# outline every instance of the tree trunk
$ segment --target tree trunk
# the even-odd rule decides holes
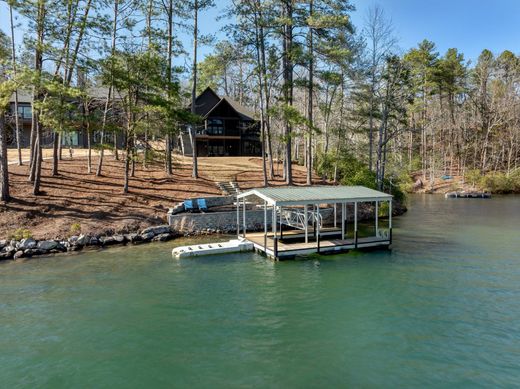
[[[102,122],[102,126],[100,134],[101,140],[101,147],[96,175],[97,176],[101,176],[104,156],[104,145],[105,131],[107,120],[108,111],[110,104],[112,94],[113,82],[112,77],[108,88],[107,97],[104,108]],[[114,17],[112,25],[112,32],[111,53],[112,57],[114,55],[116,46],[117,29],[118,17],[119,4],[119,0],[114,0]],[[111,67],[111,73],[113,72],[112,65]]]
[[[31,175],[33,179],[33,194],[37,196],[40,192],[42,156],[42,152],[41,148],[42,144],[41,133],[41,126],[39,120],[39,113],[33,109],[33,125],[35,132],[34,156],[33,165],[31,171]],[[37,41],[34,60],[34,68],[37,75],[41,77],[43,60],[42,55],[42,49],[44,42],[44,25],[46,13],[45,2],[44,0],[38,0],[38,4],[37,19],[36,23],[37,27]],[[39,83],[33,93],[33,101],[37,103],[42,97]]]
[[[171,138],[169,133],[167,133],[165,137],[165,152],[166,162],[165,166],[167,175],[170,176],[173,174],[172,163],[172,157],[171,142]]]
[[[292,107],[293,99],[293,72],[292,55],[293,33],[293,28],[292,24],[293,20],[293,8],[292,1],[288,1],[284,3],[284,13],[285,21],[283,27],[283,91],[284,103],[288,107]],[[286,117],[284,121],[285,149],[285,180],[287,185],[293,185],[292,172],[292,153],[291,149],[292,135],[292,126],[289,120]]]
[[[58,176],[58,153],[59,137],[59,133],[54,131],[53,136],[53,163],[52,176]]]
[[[114,160],[119,160],[118,140],[117,136],[117,133],[118,132],[114,131],[113,136],[113,146]]]
[[[197,58],[198,36],[198,0],[194,0],[194,17],[193,40],[193,53],[192,74],[193,82],[192,80],[191,103],[191,112],[196,115],[196,99],[197,77]],[[197,153],[196,136],[196,132],[195,123],[190,126],[190,138],[192,149],[192,157],[193,163],[192,178],[198,178],[198,168]]]
[[[168,84],[168,92],[170,99],[172,96],[171,90],[172,74],[172,68],[173,46],[173,0],[169,0],[168,7],[168,13],[167,17],[168,23],[167,34],[168,32],[167,45],[167,62],[168,66],[167,70],[168,72],[167,76]],[[166,173],[169,177],[173,174],[172,161],[172,152],[171,148],[172,144],[172,135],[171,130],[172,129],[168,128],[165,137],[165,167]],[[193,95],[192,98],[193,101]]]
[[[8,167],[7,146],[7,128],[5,124],[5,120],[3,112],[0,112],[0,201],[8,202],[10,200],[9,179]]]
[[[33,195],[40,195],[41,173],[42,158],[41,135],[42,132],[39,124],[36,133],[36,143],[35,147],[36,147],[35,168],[34,178],[33,191]]]
[[[265,98],[263,84],[267,81],[263,79],[263,65],[261,58],[260,36],[258,14],[260,5],[258,0],[255,3],[254,17],[255,25],[255,37],[256,59],[260,66],[257,67],[257,72],[259,84],[260,111],[261,141],[262,164],[263,182],[264,187],[268,186],[266,159],[266,130],[265,132],[266,123]]]
[[[307,167],[306,182],[307,185],[312,185],[312,146],[313,124],[313,104],[314,82],[314,45],[313,28],[309,25],[309,39],[308,37],[309,45],[309,66],[308,73],[309,71],[308,92],[308,101],[307,118],[309,123],[308,134],[308,146],[306,154],[307,159],[306,163]],[[309,15],[312,19],[313,15],[313,0],[310,0],[309,5]]]
[[[20,141],[19,113],[18,112],[18,90],[15,90],[15,97],[14,102],[15,116],[14,114],[15,122],[15,131],[16,141],[18,160],[18,165],[23,165]],[[10,22],[11,35],[12,63],[12,68],[14,77],[16,78],[17,72],[16,54],[15,41],[14,29],[12,4],[9,2]]]

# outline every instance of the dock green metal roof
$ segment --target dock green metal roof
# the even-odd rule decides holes
[[[289,186],[287,187],[278,187],[256,188],[239,194],[237,198],[244,198],[255,195],[273,205],[298,205],[328,203],[333,203],[363,201],[392,200],[392,195],[362,186]]]

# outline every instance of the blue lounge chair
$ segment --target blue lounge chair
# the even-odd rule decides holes
[[[184,203],[184,207],[185,211],[189,212],[193,212],[195,209],[193,202],[193,200],[185,200]]]
[[[197,205],[199,209],[199,210],[203,212],[208,210],[207,204],[205,199],[203,198],[197,200]]]

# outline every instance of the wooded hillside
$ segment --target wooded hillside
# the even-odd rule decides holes
[[[425,40],[402,54],[391,22],[381,7],[370,8],[363,25],[354,26],[350,19],[356,8],[349,0],[235,0],[219,10],[227,25],[218,41],[203,33],[208,9],[222,5],[212,0],[88,0],[7,1],[11,23],[0,31],[0,170],[1,200],[10,200],[6,146],[9,138],[15,147],[19,138],[19,117],[8,109],[12,95],[17,112],[17,91],[31,91],[33,99],[30,159],[27,175],[36,196],[42,191],[42,140],[45,134],[53,135],[53,176],[60,175],[61,139],[65,134],[85,128],[90,141],[94,136],[103,141],[88,155],[84,173],[102,176],[105,171],[105,149],[124,161],[122,192],[131,193],[136,164],[163,164],[166,177],[173,179],[172,155],[181,130],[189,134],[192,142],[202,119],[193,113],[196,94],[208,86],[255,110],[261,127],[263,156],[263,186],[275,178],[274,160],[284,160],[283,180],[292,185],[294,162],[307,167],[307,184],[311,184],[313,171],[326,178],[347,184],[361,184],[389,191],[411,184],[411,176],[419,173],[425,186],[441,176],[470,176],[484,186],[497,185],[504,191],[520,191],[519,112],[520,57],[509,51],[494,53],[484,49],[475,63],[469,63],[457,47],[439,54],[433,42]],[[192,157],[192,178],[199,177],[196,151]],[[200,59],[199,48],[210,45],[212,53]],[[155,149],[151,139],[165,146]],[[93,89],[104,93],[92,95]]]

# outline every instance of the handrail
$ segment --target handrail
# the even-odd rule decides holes
[[[305,228],[305,211],[301,211],[292,209],[285,209],[281,210],[278,210],[279,219],[281,223],[296,228],[304,230]],[[307,211],[307,225],[319,224],[320,228],[322,227],[323,223],[323,218],[321,213],[311,211]]]

